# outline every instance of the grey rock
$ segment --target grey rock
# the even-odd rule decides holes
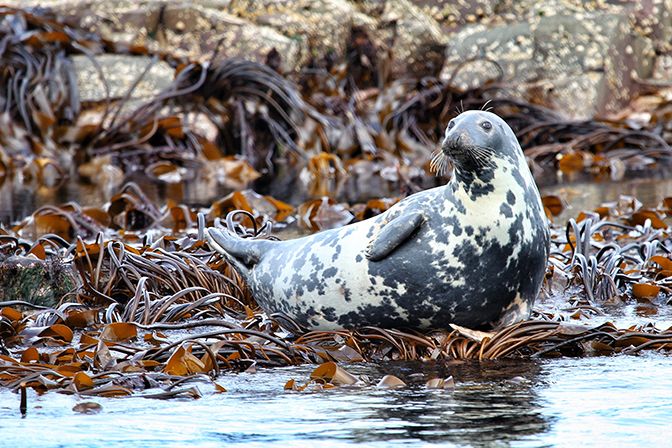
[[[584,2],[583,7],[576,6],[568,13],[554,7],[561,3],[557,1],[543,4],[523,2],[512,9],[526,18],[512,24],[488,26],[481,24],[466,26],[452,36],[442,76],[446,79],[454,79],[457,85],[464,88],[480,85],[498,75],[497,65],[483,60],[467,64],[463,63],[473,58],[494,60],[501,68],[505,82],[512,87],[508,91],[526,100],[562,110],[570,118],[583,118],[616,112],[638,93],[637,78],[651,78],[657,55],[655,35],[665,35],[671,27],[665,24],[669,15],[664,14],[654,20],[651,16],[656,7],[643,8],[639,5],[613,5],[603,8],[585,8],[590,2]],[[465,65],[456,75],[455,71],[460,65]]]
[[[21,1],[13,0],[16,6],[49,6],[60,16],[87,30],[98,33],[103,37],[112,41],[145,46],[154,51],[164,51],[194,60],[203,61],[210,59],[217,49],[220,56],[237,56],[262,62],[273,47],[281,54],[284,70],[292,70],[298,66],[301,49],[297,40],[284,35],[268,26],[261,26],[224,11],[232,2],[221,0],[200,0],[195,2],[163,0],[115,1],[69,0],[52,0],[45,2],[31,0]]]
[[[290,39],[298,43],[301,47],[301,63],[305,62],[310,56],[321,57],[332,51],[343,55],[357,9],[349,2],[338,0],[288,0],[284,1],[270,0],[232,0],[227,8],[227,12],[261,26],[271,28]]]
[[[111,99],[119,99],[124,97],[129,93],[129,89],[137,80],[141,79],[131,94],[130,100],[139,100],[151,98],[161,90],[170,85],[174,77],[174,70],[166,62],[154,60],[150,57],[122,55],[102,54],[91,58],[81,55],[76,55],[72,57],[77,78],[77,82],[81,102],[93,102],[104,101],[106,97],[105,84],[101,77],[107,82]],[[147,69],[151,63],[151,67]]]
[[[413,3],[427,15],[431,17],[435,20],[445,29],[451,29],[468,24],[478,23],[495,18],[497,6],[502,2],[499,0],[458,0],[448,2],[444,0],[413,0]]]
[[[447,36],[436,21],[430,16],[426,14],[409,0],[385,1],[382,14],[379,18],[379,28],[391,30],[390,24],[394,24],[395,34],[392,49],[394,60],[393,73],[397,75],[425,75],[440,72],[444,62],[444,49],[448,41]]]

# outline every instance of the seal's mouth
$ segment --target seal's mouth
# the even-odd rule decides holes
[[[447,157],[451,158],[453,161],[457,161],[460,157],[464,155],[468,148],[466,148],[464,144],[464,140],[460,134],[447,137],[444,141],[441,150],[445,153]]]
[[[445,138],[440,148],[433,153],[432,160],[429,167],[438,175],[445,175],[451,167],[451,165],[459,164],[468,154],[469,146],[462,135],[457,133],[453,133]]]
[[[492,161],[493,152],[492,148],[476,145],[472,140],[468,133],[462,133],[454,132],[444,138],[440,148],[434,152],[431,160],[430,167],[437,175],[442,175],[447,174],[448,170],[453,166],[459,171],[472,171],[477,172],[486,169],[491,169],[495,167],[493,159]]]

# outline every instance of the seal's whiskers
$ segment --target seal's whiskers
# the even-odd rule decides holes
[[[449,160],[445,153],[439,148],[432,153],[432,158],[430,164],[430,170],[439,176],[445,175],[447,173],[448,165]]]
[[[470,147],[468,151],[466,152],[468,156],[475,165],[480,168],[495,168],[496,166],[495,162],[491,158],[494,152],[493,149],[488,147],[475,145],[475,146]]]
[[[492,99],[489,99],[483,104],[480,110],[483,111],[490,111],[494,108],[492,106],[488,106],[492,101]]]

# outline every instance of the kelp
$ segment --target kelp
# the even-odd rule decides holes
[[[215,202],[210,209],[172,205],[195,216],[173,232],[169,231],[171,208],[152,205],[136,184],[123,187],[106,207],[88,215],[73,205],[41,209],[0,238],[0,253],[29,262],[56,262],[72,267],[78,282],[58,303],[47,307],[20,300],[0,302],[1,384],[15,390],[28,386],[40,392],[55,390],[83,395],[122,396],[162,386],[166,392],[154,398],[171,398],[178,385],[190,380],[213,380],[222,372],[313,363],[383,362],[393,360],[495,359],[509,357],[588,356],[653,350],[666,352],[672,349],[672,329],[663,330],[650,324],[619,328],[612,323],[598,323],[605,307],[632,302],[645,307],[647,315],[666,305],[672,283],[672,246],[667,222],[672,217],[671,198],[654,208],[645,209],[632,197],[579,214],[564,226],[553,225],[551,253],[542,295],[562,305],[559,310],[540,305],[531,319],[489,333],[453,326],[451,330],[422,333],[405,329],[360,328],[350,330],[306,332],[286,315],[266,315],[259,309],[240,278],[219,253],[211,249],[204,237],[205,225],[221,225],[245,238],[275,238],[270,223],[283,224],[256,210],[229,210],[224,218],[214,217],[227,208]],[[383,210],[391,202],[382,200],[367,205],[369,212],[351,213],[350,219],[364,219]],[[79,232],[83,216],[98,215],[94,233]],[[546,197],[549,216],[560,211],[557,198]],[[298,220],[305,212],[297,210],[283,216],[284,221]],[[125,227],[117,224],[121,213],[146,217],[126,219]],[[18,235],[27,227],[33,228],[32,243]],[[38,218],[46,221],[36,226]]]

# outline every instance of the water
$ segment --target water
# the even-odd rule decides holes
[[[62,204],[72,200],[85,207],[101,207],[117,192],[125,182],[132,181],[138,184],[149,199],[160,205],[167,199],[190,205],[207,207],[213,202],[244,186],[220,183],[211,176],[199,175],[188,182],[166,183],[152,181],[139,172],[124,178],[103,175],[98,185],[67,180],[49,187],[18,177],[0,179],[0,225],[9,225],[29,215],[41,206]],[[552,174],[541,176],[537,179],[541,186],[541,195],[558,195],[568,206],[555,222],[563,222],[584,210],[591,210],[602,203],[617,200],[621,194],[634,196],[647,207],[653,207],[666,197],[672,196],[672,179],[659,176],[633,179],[615,182],[589,180],[558,184]],[[380,197],[398,197],[404,195],[403,187],[398,181],[381,179],[381,176],[353,171],[342,185],[331,190],[337,202],[357,203]],[[310,195],[311,185],[307,185],[294,173],[288,173],[278,176],[270,184],[259,180],[249,187],[262,194],[269,194],[294,206],[314,197]],[[426,178],[422,187],[427,188],[437,185],[435,178]]]
[[[198,384],[205,396],[198,400],[150,400],[137,397],[117,399],[91,399],[104,407],[100,413],[93,415],[76,414],[71,408],[79,401],[76,397],[52,393],[41,396],[29,393],[27,417],[21,418],[18,407],[18,395],[0,391],[0,447],[125,447],[242,446],[251,447],[334,446],[464,446],[577,446],[581,444],[604,446],[667,446],[669,442],[669,421],[672,416],[672,377],[669,373],[670,358],[650,352],[644,355],[532,361],[467,362],[458,364],[391,363],[385,366],[361,365],[347,367],[352,372],[376,380],[386,373],[393,373],[410,383],[407,389],[383,390],[372,387],[346,387],[320,392],[285,392],[282,387],[288,379],[305,380],[312,366],[266,370],[253,374],[223,374],[218,380],[229,392],[214,394],[208,384]],[[457,383],[454,390],[427,390],[422,386],[428,377],[453,374]]]
[[[617,201],[621,195],[633,196],[642,203],[644,207],[654,207],[667,197],[672,197],[672,179],[668,178],[641,178],[631,179],[615,182],[576,182],[569,184],[558,184],[541,187],[541,195],[557,195],[564,201],[566,206],[562,213],[553,220],[557,223],[563,223],[568,219],[577,216],[579,212],[593,209],[603,203]]]

